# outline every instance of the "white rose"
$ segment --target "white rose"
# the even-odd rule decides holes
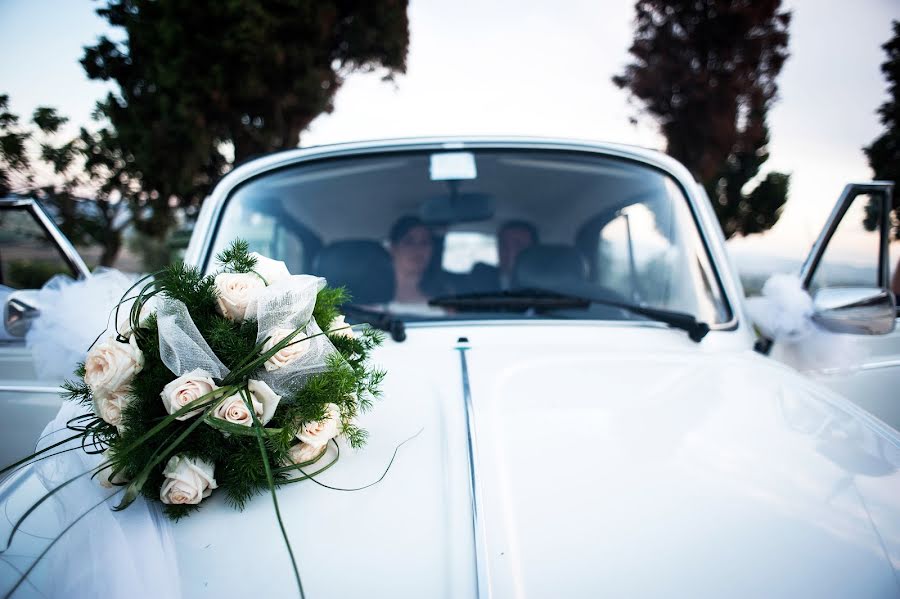
[[[281,368],[298,359],[308,351],[311,340],[306,338],[306,333],[302,331],[296,334],[289,343],[267,359],[264,365],[265,369],[270,372]],[[286,337],[295,331],[292,329],[288,329],[276,328],[271,331],[270,337],[263,346],[263,353],[268,352]]]
[[[248,305],[255,300],[260,291],[265,288],[265,284],[260,277],[252,273],[220,273],[214,278],[217,295],[217,311],[230,320],[239,322],[245,319]]]
[[[260,419],[263,425],[269,422],[272,418],[280,401],[281,397],[272,390],[266,382],[250,379],[248,382],[248,389],[252,397],[256,399],[262,406],[262,412]]]
[[[265,382],[254,380],[248,380],[248,387],[250,401],[256,416],[264,426],[273,416],[281,397],[274,392]],[[253,424],[253,417],[242,394],[238,392],[222,401],[213,412],[215,417],[231,423],[249,427]]]
[[[127,390],[118,390],[102,396],[95,395],[93,399],[94,413],[106,422],[120,429],[122,425],[122,413],[129,401]]]
[[[161,393],[161,398],[168,413],[173,414],[183,407],[218,388],[207,371],[198,368],[177,378],[166,385]],[[202,412],[206,406],[201,406],[177,417],[178,420],[186,420]]]
[[[167,504],[199,504],[201,500],[209,496],[213,489],[217,488],[217,484],[214,478],[214,465],[203,460],[189,458],[181,455],[177,455],[170,458],[164,470],[165,480],[160,491],[160,500]]]
[[[226,398],[218,405],[213,414],[215,417],[233,424],[250,427],[253,423],[253,417],[245,402],[244,395],[239,392]],[[250,402],[258,419],[262,412],[262,404],[251,395]]]
[[[329,327],[330,334],[336,336],[340,336],[352,338],[355,336],[353,331],[348,323],[346,323],[344,315],[339,315],[333,319],[333,320]]]
[[[306,443],[301,442],[294,445],[290,448],[287,460],[284,465],[287,466],[299,464],[309,464],[321,457],[324,453],[323,447],[316,447]]]
[[[329,403],[326,407],[326,414],[323,420],[304,423],[300,428],[296,435],[300,441],[316,448],[320,448],[326,445],[327,442],[338,435],[341,422],[339,409],[337,405]]]
[[[90,388],[94,396],[105,396],[113,392],[122,391],[129,385],[134,375],[140,371],[144,364],[144,357],[137,345],[134,336],[126,343],[117,341],[114,337],[109,337],[96,345],[88,352],[85,364],[85,370],[84,381]]]
[[[113,476],[114,464],[109,464],[109,465],[98,471],[96,477],[100,485],[105,488],[111,488],[122,485],[125,483],[129,482],[123,475],[121,471],[117,471]],[[109,461],[111,454],[111,450],[107,449],[102,455],[104,459],[104,462]],[[113,474],[112,478],[109,477]]]
[[[267,285],[272,285],[291,276],[289,271],[284,262],[268,258],[254,251],[250,256],[256,258],[256,265],[253,270],[257,274],[264,279]]]

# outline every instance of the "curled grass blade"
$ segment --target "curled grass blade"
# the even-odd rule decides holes
[[[285,480],[276,482],[280,486],[304,481],[318,475],[323,473],[337,463],[340,457],[340,449],[337,443],[333,443],[337,452],[334,458],[324,466],[314,472]],[[276,469],[275,472],[302,471],[300,469],[308,465],[315,463],[320,457],[300,464],[296,464]]]
[[[11,530],[5,547],[0,552],[3,553],[9,549],[16,533],[27,518],[42,505],[45,501],[70,484],[87,475],[104,467],[109,465],[108,461],[97,467],[93,467],[65,481],[53,489],[49,491],[34,503],[16,522]]]
[[[395,447],[393,454],[384,471],[378,479],[370,483],[360,487],[352,488],[344,488],[331,486],[314,479],[316,473],[310,474],[306,472],[301,468],[297,468],[307,479],[324,488],[337,491],[350,492],[360,491],[371,487],[379,483],[385,478],[393,464],[401,447],[414,439],[420,435],[424,429],[420,429],[416,434],[403,441]]]
[[[252,426],[249,427],[237,424],[210,415],[206,417],[207,424],[219,430],[232,434],[244,436],[256,436],[256,431],[254,431]],[[282,428],[267,428],[263,427],[263,433],[269,437],[278,437],[282,432]]]
[[[12,464],[5,467],[0,471],[0,476],[11,470],[28,462],[34,458],[54,448],[83,436],[83,433],[79,433],[52,444],[23,458]]]
[[[272,499],[278,523],[290,558],[298,588],[300,598],[304,599],[305,596],[299,571],[293,551],[286,531],[283,523],[277,498],[276,486],[266,450],[264,437],[261,431],[263,426],[257,417],[253,408],[249,393],[245,388],[241,393],[247,407],[253,419],[253,427],[256,432],[262,461],[264,466],[268,486]]]
[[[40,561],[61,538],[72,528],[92,511],[121,491],[117,491],[103,498],[101,501],[95,504],[76,518],[59,533],[35,559],[29,567],[20,577],[16,583],[4,597],[4,599],[10,599],[15,592],[28,577]]]

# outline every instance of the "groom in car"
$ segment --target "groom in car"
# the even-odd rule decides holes
[[[537,228],[532,224],[523,220],[509,220],[502,224],[497,232],[498,267],[479,262],[473,267],[469,277],[472,290],[480,292],[484,291],[507,290],[512,286],[513,274],[517,259],[522,251],[538,243],[539,239]]]

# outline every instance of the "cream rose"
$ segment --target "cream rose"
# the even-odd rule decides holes
[[[144,364],[144,357],[133,336],[128,342],[119,342],[112,336],[95,345],[88,353],[85,363],[85,370],[84,381],[90,388],[95,397],[105,397],[111,393],[124,391],[131,382],[135,374],[141,370]]]
[[[122,485],[129,480],[125,478],[120,471],[113,473],[115,467],[114,463],[109,465],[98,471],[96,477],[100,485],[105,488],[111,488]],[[104,462],[109,461],[111,457],[111,450],[107,449],[102,455],[104,459]]]
[[[118,390],[102,396],[94,395],[93,399],[94,413],[106,422],[120,429],[122,426],[122,413],[129,401],[127,390]]]
[[[260,277],[252,273],[220,273],[214,278],[217,295],[217,311],[230,320],[239,322],[245,319],[248,305],[254,302],[260,291],[265,288],[265,284]]]
[[[344,315],[339,315],[334,318],[329,327],[330,335],[339,336],[354,338],[355,336],[353,331],[348,323],[346,323]]]
[[[281,399],[281,396],[277,394],[270,388],[268,384],[262,381],[250,379],[248,382],[248,389],[252,397],[256,399],[262,406],[262,412],[260,418],[262,424],[267,424],[272,418]]]
[[[281,398],[265,382],[254,380],[248,380],[248,390],[251,404],[257,417],[264,426],[271,419]],[[242,394],[238,392],[222,401],[213,412],[215,417],[231,423],[249,427],[253,424],[253,417]]]
[[[317,447],[301,442],[292,446],[289,451],[288,458],[284,465],[287,466],[299,464],[308,464],[320,458],[324,453],[323,446]]]
[[[167,504],[199,504],[202,500],[210,495],[213,489],[217,488],[217,484],[214,478],[214,465],[203,460],[189,458],[182,455],[177,455],[170,458],[164,470],[165,480],[160,491],[160,500]]]
[[[250,427],[253,423],[253,417],[248,407],[245,402],[245,397],[239,392],[226,398],[218,405],[213,414],[215,417],[233,424]],[[251,395],[249,400],[258,419],[261,415],[262,411],[262,404]]]
[[[300,358],[304,354],[308,351],[311,339],[306,339],[306,334],[302,331],[293,337],[291,341],[268,359],[264,364],[265,369],[270,372],[281,368]],[[271,331],[270,337],[263,346],[263,353],[268,352],[286,337],[292,333],[295,329],[288,329],[276,328]]]
[[[177,378],[166,385],[161,393],[162,400],[168,413],[172,414],[194,401],[218,388],[207,371],[198,368]],[[180,420],[186,420],[202,412],[205,406],[203,406],[176,417]]]
[[[289,271],[284,262],[268,258],[256,252],[252,252],[250,256],[256,258],[256,265],[253,270],[258,275],[264,279],[267,285],[272,285],[291,276]]]
[[[330,440],[339,434],[341,422],[339,409],[337,405],[329,403],[326,407],[326,412],[325,417],[321,420],[304,423],[300,428],[296,435],[299,440],[315,448],[321,448]]]

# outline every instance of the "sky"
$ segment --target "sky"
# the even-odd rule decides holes
[[[407,73],[390,82],[382,81],[383,73],[353,74],[336,96],[334,113],[319,116],[300,140],[303,146],[354,140],[427,135],[530,135],[611,141],[664,149],[664,142],[653,123],[610,80],[627,62],[632,33],[633,3],[629,0],[562,0],[537,2],[533,0],[410,0],[410,40]],[[875,110],[886,98],[886,84],[878,67],[885,60],[881,46],[891,35],[891,19],[900,19],[900,0],[784,0],[793,14],[789,58],[779,79],[780,97],[768,116],[771,132],[770,159],[763,168],[791,173],[791,193],[780,222],[768,233],[730,241],[733,253],[804,258],[846,182],[872,178],[862,149],[882,131]],[[111,89],[107,84],[87,80],[78,62],[83,48],[109,29],[94,12],[98,4],[89,0],[0,0],[0,87],[0,93],[10,93],[12,110],[27,116],[37,105],[52,105],[71,118],[70,130],[89,122],[94,103]],[[636,115],[639,125],[629,123]]]

